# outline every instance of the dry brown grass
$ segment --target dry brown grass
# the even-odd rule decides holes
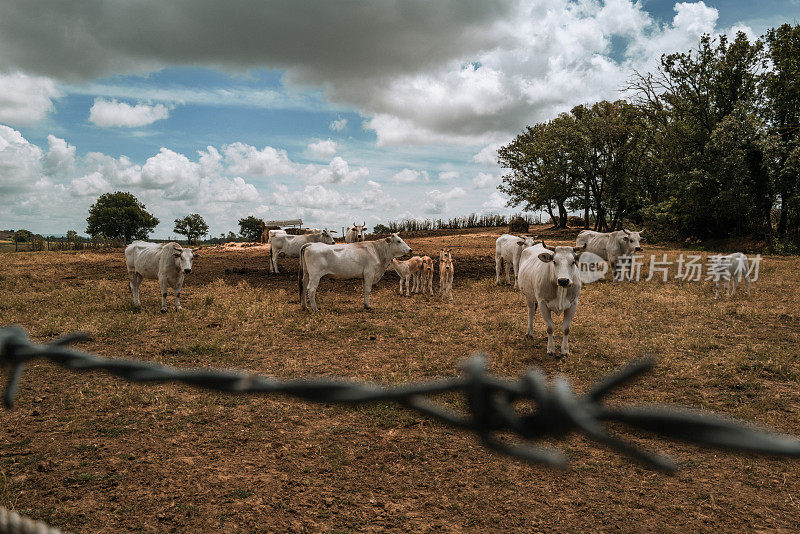
[[[230,397],[171,385],[139,386],[99,375],[76,375],[36,362],[24,377],[16,410],[5,413],[0,449],[0,502],[58,526],[81,531],[380,531],[510,531],[599,529],[633,531],[800,529],[800,462],[731,454],[641,438],[642,445],[662,448],[679,459],[685,468],[675,478],[650,471],[577,436],[552,445],[564,448],[573,460],[569,471],[557,472],[488,453],[470,437],[412,415],[390,404],[350,409],[312,405],[279,398]],[[490,230],[457,236],[428,237],[408,240],[415,252],[432,255],[442,246],[452,247],[456,265],[453,302],[443,302],[437,297],[398,297],[396,275],[388,272],[373,293],[373,311],[362,310],[360,283],[322,281],[319,314],[300,312],[294,260],[281,260],[282,274],[268,275],[263,251],[207,250],[187,280],[180,311],[160,315],[157,284],[143,283],[141,312],[132,309],[122,253],[0,253],[0,324],[19,323],[39,341],[79,329],[93,334],[81,347],[111,357],[136,357],[180,366],[237,367],[284,377],[326,374],[391,383],[456,373],[458,362],[477,349],[488,352],[494,372],[514,376],[531,365],[566,374],[579,389],[626,360],[647,352],[659,357],[656,370],[615,398],[620,402],[662,402],[707,408],[800,435],[798,258],[767,257],[752,296],[714,301],[710,283],[600,283],[585,287],[573,326],[570,359],[561,363],[546,357],[544,325],[536,341],[524,340],[526,314],[522,297],[508,288],[494,286],[493,241],[499,233]],[[647,252],[675,256],[681,251],[651,247]]]

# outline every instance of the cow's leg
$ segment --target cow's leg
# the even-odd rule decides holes
[[[513,264],[514,263],[510,264],[508,263],[510,262],[504,261],[505,273],[504,272],[505,276],[506,285],[512,285],[511,278],[511,272]]]
[[[164,313],[167,311],[167,303],[166,299],[168,292],[169,285],[166,276],[159,277],[159,281],[161,296],[161,312]]]
[[[738,278],[735,274],[729,283],[732,285],[732,289],[731,296],[735,296],[737,287],[739,282]]]
[[[540,306],[540,310],[545,323],[546,324],[548,341],[547,344],[547,354],[551,356],[555,356],[555,350],[553,332],[554,334],[554,324],[552,319],[551,312],[545,303]]]
[[[365,309],[371,309],[369,302],[369,298],[372,286],[373,281],[371,276],[365,274],[363,287],[364,289],[364,305]]]
[[[577,310],[578,302],[576,299],[569,308],[565,310],[562,323],[562,332],[563,336],[561,350],[561,357],[564,358],[568,357],[569,353],[569,348],[568,337],[570,330],[572,320]]]
[[[496,279],[496,285],[500,285],[500,278],[501,272],[503,268],[503,262],[502,257],[501,255],[496,253],[495,257]]]
[[[135,307],[140,307],[139,288],[142,280],[142,276],[135,272],[131,272],[133,273],[129,273],[130,280],[129,285],[132,291],[133,303]]]
[[[431,296],[435,295],[434,294],[433,284],[434,276],[432,269],[429,273],[428,284],[429,291],[429,295]]]
[[[175,302],[176,310],[180,310],[182,309],[180,303],[180,295],[182,287],[183,280],[179,279],[175,285],[174,291],[175,293]]]
[[[275,254],[274,249],[271,248],[270,253],[270,264],[271,272],[276,273],[278,273],[277,256],[277,254]]]
[[[517,258],[515,262],[512,263],[513,268],[514,282],[513,286],[514,290],[519,288],[518,283],[518,281],[519,258]]]
[[[717,299],[719,298],[719,294],[720,290],[721,281],[719,278],[716,280],[715,289],[715,297],[713,298]]]
[[[623,280],[622,273],[617,273],[617,256],[609,256],[609,262],[610,270],[612,275],[612,279],[614,282]]]
[[[536,310],[537,312],[538,302],[534,299],[526,298],[526,305],[528,313],[528,322],[526,334],[526,337],[535,338],[534,327],[534,321]]]
[[[746,274],[745,273],[744,277],[746,288],[746,292],[749,297],[750,294],[750,280],[748,275]]]
[[[309,276],[308,283],[306,287],[306,293],[309,304],[311,311],[317,311],[316,295],[316,291],[318,287],[321,277],[315,276]]]

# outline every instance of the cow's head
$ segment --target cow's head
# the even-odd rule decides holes
[[[532,236],[524,236],[519,238],[517,242],[518,246],[525,248],[532,246],[534,246],[538,241]]]
[[[411,253],[411,249],[405,242],[397,233],[394,233],[389,236],[384,239],[384,240],[388,245],[391,257],[395,258],[407,254]]]
[[[441,249],[440,251],[439,258],[440,262],[445,260],[446,259],[452,259],[452,249]]]
[[[199,257],[192,249],[184,248],[178,245],[175,245],[172,252],[174,263],[177,268],[187,274],[191,273],[194,258]]]
[[[620,237],[622,248],[629,254],[642,251],[641,242],[640,231],[633,232],[623,229],[623,233]]]
[[[546,263],[552,263],[552,272],[558,286],[565,287],[571,287],[576,281],[580,281],[580,272],[577,263],[580,256],[586,249],[586,245],[578,247],[565,246],[551,247],[542,242],[542,246],[546,249],[537,256],[539,260]]]
[[[351,230],[355,232],[355,240],[359,242],[364,241],[364,236],[366,228],[366,223],[364,220],[364,224],[358,225],[354,222],[352,226],[351,225]]]
[[[325,243],[326,244],[331,245],[335,244],[335,241],[333,237],[331,232],[326,228],[321,233],[321,242]]]

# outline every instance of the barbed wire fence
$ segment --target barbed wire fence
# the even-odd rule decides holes
[[[539,369],[533,367],[516,380],[489,374],[485,355],[477,354],[461,363],[462,376],[422,381],[392,387],[337,378],[312,378],[281,380],[237,370],[198,368],[181,369],[141,360],[105,358],[68,346],[88,338],[87,334],[73,333],[44,344],[34,343],[20,326],[0,327],[0,364],[11,368],[3,399],[7,409],[13,405],[26,364],[32,360],[43,359],[77,372],[97,371],[135,382],[153,383],[174,382],[220,392],[266,396],[281,395],[318,403],[355,405],[377,402],[393,402],[422,415],[473,434],[491,451],[527,461],[563,469],[568,459],[559,451],[527,443],[546,438],[562,438],[576,431],[650,467],[672,474],[679,467],[673,459],[659,452],[645,450],[610,433],[603,423],[617,423],[663,437],[706,446],[745,452],[794,457],[800,456],[800,439],[758,428],[747,423],[693,409],[659,405],[607,406],[601,402],[609,393],[651,369],[655,363],[652,358],[636,359],[602,378],[584,393],[578,395],[563,375],[549,381]],[[54,534],[58,531],[0,507],[0,534],[41,533]],[[452,392],[463,393],[466,409],[458,411],[427,397]]]

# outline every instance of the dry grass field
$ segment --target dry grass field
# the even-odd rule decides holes
[[[234,397],[173,385],[137,385],[97,374],[75,374],[38,361],[25,373],[15,410],[0,412],[0,504],[62,528],[83,532],[177,532],[512,531],[800,531],[800,461],[729,453],[637,436],[640,445],[665,451],[678,459],[683,469],[675,476],[651,471],[578,435],[546,444],[563,449],[572,458],[569,470],[557,471],[489,453],[474,438],[387,404],[350,408],[309,404],[282,398]],[[650,352],[659,359],[655,370],[611,398],[608,403],[665,403],[707,409],[800,435],[800,260],[796,257],[766,257],[751,295],[714,301],[711,283],[652,280],[635,284],[602,282],[585,286],[570,337],[571,357],[559,362],[545,355],[545,328],[538,317],[539,337],[525,340],[526,311],[520,293],[494,285],[493,245],[499,229],[408,239],[414,252],[432,255],[441,247],[452,247],[456,268],[453,302],[422,296],[398,297],[398,277],[389,271],[372,293],[373,311],[364,310],[359,282],[323,280],[318,295],[321,311],[314,315],[299,311],[295,260],[281,259],[282,274],[268,275],[264,250],[206,249],[187,279],[180,312],[160,313],[157,283],[143,283],[141,312],[132,307],[122,251],[0,254],[0,324],[21,324],[39,342],[79,329],[92,334],[80,347],[110,357],[135,357],[177,366],[234,367],[282,377],[335,375],[390,384],[457,373],[459,362],[478,349],[489,354],[492,372],[516,376],[532,365],[568,376],[578,390],[631,358]],[[683,251],[646,245],[645,253],[667,254],[674,259]],[[571,235],[558,233],[547,242],[567,244]]]

